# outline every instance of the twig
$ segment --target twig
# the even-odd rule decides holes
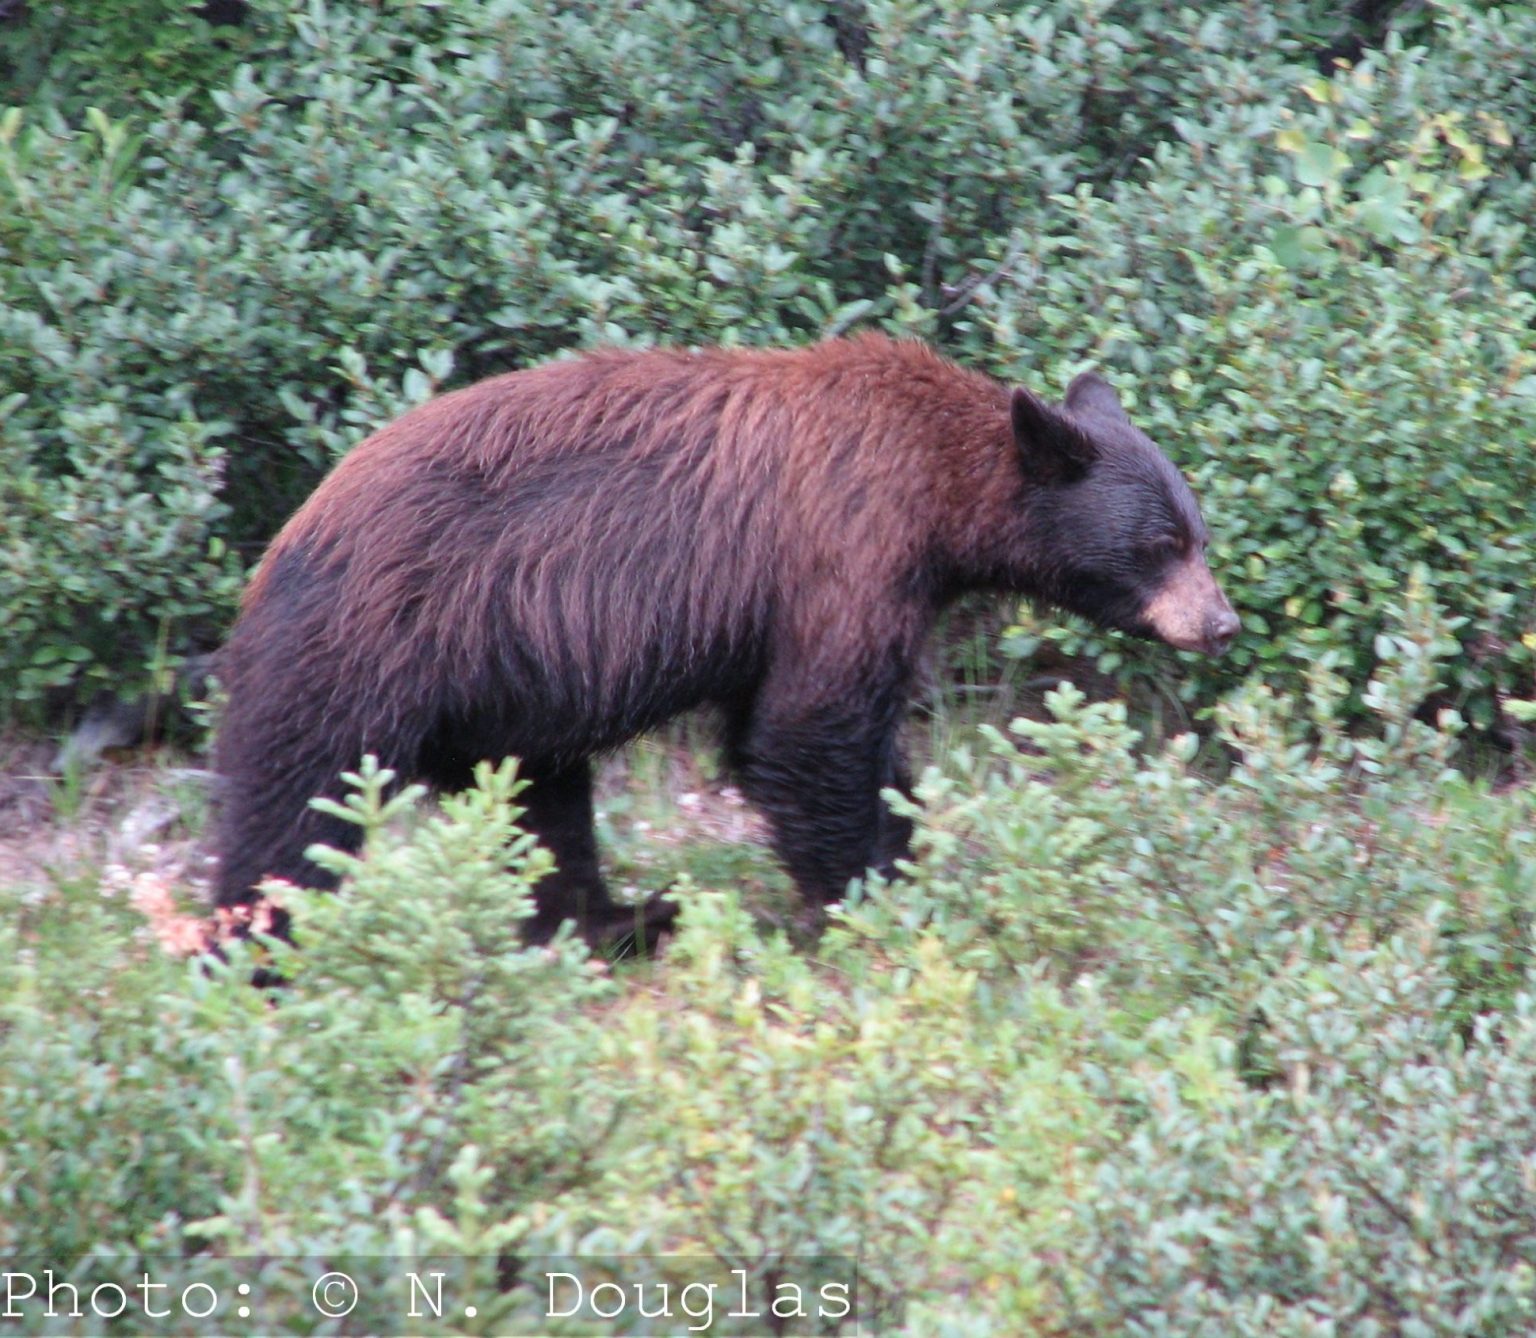
[[[958,284],[941,286],[940,294],[949,300],[939,309],[939,315],[944,318],[952,317],[968,306],[980,289],[1007,276],[1025,253],[1025,242],[1021,236],[1015,235],[1007,254],[990,272],[969,275]]]

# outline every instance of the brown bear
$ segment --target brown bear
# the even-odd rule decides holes
[[[695,706],[718,708],[729,769],[769,820],[774,849],[813,908],[837,899],[870,868],[890,875],[910,835],[879,798],[882,787],[907,785],[897,734],[919,649],[939,610],[966,591],[991,590],[1036,598],[1109,627],[1216,654],[1230,643],[1239,623],[1205,563],[1208,533],[1188,486],[1094,373],[1078,376],[1060,407],[944,360],[923,344],[870,334],[793,350],[603,351],[495,377],[437,398],[378,431],[345,457],[275,539],[253,578],[220,665],[228,698],[215,756],[225,781],[218,831],[221,907],[249,906],[264,875],[324,886],[304,851],[313,841],[353,848],[356,830],[308,806],[369,752],[404,779],[459,789],[481,759],[521,758],[527,826],[553,853],[558,869],[538,884],[528,937],[542,941],[568,918],[593,942],[633,926],[635,912],[611,901],[600,875],[592,825],[592,758]],[[661,927],[674,909],[658,898],[645,932]]]

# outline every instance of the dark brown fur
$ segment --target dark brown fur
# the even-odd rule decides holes
[[[939,607],[965,589],[1007,588],[1073,606],[1070,515],[1054,503],[1093,481],[1095,454],[1115,450],[1171,498],[1163,508],[1193,554],[1199,517],[1176,475],[1143,437],[1134,441],[1089,386],[1080,419],[946,362],[921,344],[868,336],[791,351],[605,352],[494,378],[427,403],[369,438],[346,457],[276,539],[249,587],[223,662],[229,702],[217,754],[228,785],[221,826],[221,905],[245,904],[263,874],[319,882],[303,851],[312,840],[349,845],[348,829],[306,807],[311,794],[336,794],[338,773],[371,751],[402,776],[459,788],[479,759],[518,755],[530,780],[528,824],[554,851],[560,871],[540,884],[536,937],[573,916],[598,938],[619,918],[598,876],[590,807],[590,758],[698,704],[722,709],[728,762],[771,820],[776,850],[813,903],[836,898],[870,866],[889,872],[908,835],[877,798],[880,787],[905,782],[894,739],[917,653]],[[1127,613],[1081,610],[1130,629],[1164,582],[1130,595]]]

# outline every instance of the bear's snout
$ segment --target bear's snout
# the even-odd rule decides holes
[[[1215,612],[1208,621],[1207,632],[1203,649],[1207,655],[1222,656],[1229,649],[1241,626],[1239,619],[1228,603],[1225,608]]]
[[[1240,621],[1200,555],[1194,553],[1169,571],[1161,586],[1144,607],[1142,617],[1152,635],[1177,649],[1192,650],[1216,657],[1226,652],[1240,629]]]

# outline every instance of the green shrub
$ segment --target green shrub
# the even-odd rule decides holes
[[[1195,475],[1217,538],[1216,558],[1250,629],[1226,668],[1183,671],[1173,690],[1162,654],[1073,632],[1055,637],[1200,708],[1249,671],[1290,694],[1323,654],[1358,686],[1403,573],[1422,560],[1464,629],[1443,690],[1479,726],[1500,726],[1499,702],[1533,689],[1526,421],[1533,387],[1527,51],[1533,14],[1457,3],[1350,10],[1313,2],[1178,10],[1142,3],[731,5],[336,4],[295,9],[259,0],[241,20],[244,65],[209,53],[205,91],[182,99],[178,61],[104,112],[80,109],[87,63],[102,74],[189,29],[120,5],[109,24],[57,54],[31,105],[0,123],[0,361],[15,367],[0,448],[26,567],[0,599],[13,630],[0,654],[0,696],[7,710],[65,685],[75,690],[216,633],[231,613],[232,588],[214,539],[245,564],[340,453],[380,422],[440,388],[595,342],[800,342],[866,321],[923,335],[972,362],[1047,388],[1088,360],[1106,365],[1149,426]],[[81,508],[154,538],[129,544],[123,568],[148,567],[145,591],[84,566],[46,524]],[[1382,43],[1330,79],[1316,73],[1323,53]]]
[[[1319,670],[1304,702],[1246,689],[1219,713],[1232,768],[1213,776],[1186,737],[1140,756],[1121,707],[1058,692],[1049,722],[1025,722],[928,774],[911,876],[852,900],[810,951],[754,924],[733,889],[681,886],[682,928],[660,961],[609,971],[574,941],[523,949],[516,930],[548,857],[518,831],[514,771],[482,768],[477,788],[425,811],[366,766],[344,810],[368,832],[362,856],[326,855],[345,883],[336,896],[279,889],[296,918],[298,947],[270,946],[290,984],[273,997],[249,988],[252,948],[209,971],[163,958],[111,884],[82,879],[5,900],[0,946],[15,967],[0,982],[0,1244],[7,1256],[82,1262],[71,1276],[142,1262],[163,1279],[249,1286],[267,1328],[300,1325],[315,1276],[345,1263],[367,1284],[357,1326],[389,1330],[388,1279],[441,1258],[484,1304],[476,1329],[552,1333],[540,1288],[511,1285],[551,1256],[659,1284],[744,1270],[755,1287],[824,1261],[856,1259],[863,1318],[909,1334],[1498,1333],[1529,1329],[1533,1296],[1528,1098],[1536,1075],[1530,900],[1536,881],[1536,815],[1529,791],[1490,792],[1447,770],[1458,722],[1430,728],[1412,717],[1455,639],[1421,586],[1395,616],[1365,698],[1381,727],[1369,738],[1342,728],[1343,682]]]
[[[1456,643],[1419,585],[1395,617],[1365,699],[1382,724],[1378,738],[1352,737],[1337,714],[1348,687],[1322,670],[1305,705],[1249,690],[1217,715],[1237,764],[1217,783],[1190,769],[1194,740],[1174,739],[1160,755],[1137,760],[1120,704],[1090,704],[1066,687],[1053,699],[1053,721],[1015,723],[1022,750],[994,735],[991,759],[959,755],[954,775],[928,774],[912,880],[869,892],[832,932],[831,964],[864,977],[872,959],[914,971],[932,950],[978,974],[969,1005],[979,1035],[1042,1005],[1041,975],[1073,983],[1055,1003],[1082,1025],[1053,1031],[1051,1058],[1072,1076],[1069,1101],[1100,1116],[1076,1122],[1072,1138],[1088,1183],[1070,1179],[1070,1219],[1028,1287],[972,1290],[964,1324],[938,1299],[919,1300],[913,1331],[1183,1334],[1512,1332],[1529,1327],[1536,1286],[1530,1265],[1533,1184],[1521,1133],[1532,1074],[1531,889],[1536,887],[1530,794],[1497,796],[1447,770],[1458,722],[1433,731],[1411,715]]]
[[[131,185],[134,140],[123,127],[93,116],[90,151],[80,154],[59,137],[24,130],[18,112],[0,119],[0,237],[13,263],[0,268],[0,361],[12,369],[0,409],[0,542],[8,557],[0,572],[0,700],[10,709],[60,687],[86,693],[105,683],[123,686],[166,663],[167,654],[214,641],[237,586],[238,572],[226,555],[225,425],[200,413],[191,381],[161,382],[155,397],[145,397],[136,381],[199,320],[197,310],[172,311],[181,285],[153,300],[139,288],[134,254],[114,251],[125,222],[153,211],[146,192]],[[140,253],[165,244],[145,237]]]
[[[1379,661],[1363,695],[1378,728],[1352,732],[1342,711],[1350,686],[1325,664],[1314,667],[1305,703],[1250,686],[1226,699],[1216,711],[1217,741],[1233,759],[1218,785],[1202,774],[1196,736],[1184,734],[1144,757],[1121,702],[1091,703],[1066,684],[1047,698],[1051,721],[1016,720],[1008,734],[984,727],[985,752],[961,751],[946,771],[930,770],[917,785],[918,806],[897,802],[921,820],[911,881],[892,885],[845,914],[846,926],[873,942],[923,931],[941,936],[958,961],[989,974],[1018,972],[1041,960],[1057,961],[1109,984],[1122,1002],[1149,1016],[1190,997],[1218,1003],[1247,1044],[1259,1044],[1268,991],[1277,979],[1346,946],[1365,949],[1387,944],[1434,905],[1445,935],[1444,964],[1457,987],[1446,1014],[1462,1021],[1509,1007],[1524,983],[1536,873],[1536,840],[1523,832],[1531,797],[1520,790],[1495,803],[1486,784],[1449,769],[1462,722],[1447,711],[1437,730],[1414,719],[1410,705],[1434,694],[1444,662],[1456,649],[1453,631],[1420,579],[1378,642]]]
[[[1528,1330],[1536,1316],[1536,1277],[1529,1262],[1536,1216],[1524,1116],[1536,1047],[1530,994],[1521,993],[1509,1014],[1482,1022],[1464,1042],[1439,1014],[1452,987],[1435,963],[1432,932],[1339,960],[1337,968],[1286,991],[1271,1017],[1285,1073],[1273,1092],[1229,1088],[1214,1100],[1171,1073],[1110,1077],[1103,1098],[1136,1103],[1148,1113],[1144,1123],[1108,1157],[1076,1215],[1079,1276],[1063,1277],[1072,1332],[1090,1334],[1249,1335],[1508,1333]]]
[[[1082,360],[1120,366],[1139,418],[1190,470],[1214,531],[1213,561],[1245,620],[1245,632],[1226,666],[1187,665],[1165,689],[1197,702],[1251,671],[1282,691],[1298,692],[1312,663],[1327,659],[1360,691],[1391,601],[1416,563],[1432,568],[1438,597],[1462,620],[1462,654],[1446,668],[1445,699],[1486,728],[1503,697],[1529,695],[1536,635],[1528,592],[1534,533],[1520,499],[1536,485],[1527,444],[1536,380],[1532,298],[1519,281],[1524,232],[1484,195],[1486,142],[1450,112],[1399,107],[1425,72],[1402,52],[1397,62],[1308,83],[1301,105],[1230,116],[1213,127],[1185,127],[1187,145],[1159,148],[1150,180],[1068,200],[1077,226],[1042,245],[1048,257],[978,324],[991,346],[1026,362],[1044,345],[1063,348],[1062,374]],[[1026,624],[1025,649],[1043,635],[1097,655],[1102,668],[1164,675],[1165,654]]]
[[[549,867],[549,856],[513,828],[516,784],[509,764],[414,826],[408,845],[392,822],[413,797],[382,798],[387,775],[365,768],[349,813],[370,830],[371,860],[332,859],[353,873],[345,898],[286,892],[303,925],[301,948],[272,945],[292,985],[274,999],[248,985],[257,949],[232,944],[226,966],[177,965],[144,946],[127,908],[96,887],[69,888],[67,901],[7,915],[30,943],[0,991],[0,1042],[7,1078],[0,1086],[0,1246],[10,1255],[67,1262],[93,1250],[152,1266],[194,1250],[277,1255],[265,1300],[277,1307],[299,1298],[303,1260],[341,1252],[384,1259],[421,1253],[482,1254],[486,1242],[453,1238],[447,1223],[483,1139],[500,1177],[471,1196],[493,1222],[521,1204],[559,1195],[609,1136],[615,1097],[590,1063],[600,1028],[583,1010],[612,989],[576,946],[524,950],[516,938],[531,881]]]
[[[280,12],[277,6],[257,0],[217,0],[204,4],[179,0],[50,0],[46,3],[10,5],[0,17],[0,83],[15,101],[49,100],[76,116],[88,106],[103,107],[120,116],[165,97],[182,98],[206,109],[206,89],[223,83],[241,59],[256,53]]]

